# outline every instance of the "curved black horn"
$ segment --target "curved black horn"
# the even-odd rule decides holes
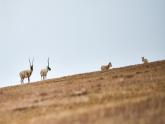
[[[31,66],[31,62],[29,58],[30,67]]]
[[[48,68],[49,66],[49,56],[48,58]]]

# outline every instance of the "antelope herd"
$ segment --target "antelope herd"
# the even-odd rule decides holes
[[[24,70],[19,73],[21,80],[21,84],[24,83],[24,79],[27,78],[28,78],[28,82],[30,82],[30,76],[32,75],[33,69],[33,64],[34,60],[33,58],[32,63],[29,58],[30,69]],[[49,57],[47,63],[48,61],[48,64],[46,68],[41,69],[40,73],[41,77],[41,80],[44,80],[46,78],[48,71],[51,71],[51,69],[49,65]]]
[[[33,64],[34,60],[33,58],[32,63],[29,58],[30,69],[24,70],[19,73],[21,80],[21,84],[24,83],[24,79],[27,78],[28,78],[28,82],[30,82],[30,76],[32,75],[33,69]],[[49,65],[49,57],[47,61],[48,65],[47,64],[46,68],[41,69],[40,73],[41,79],[41,80],[45,80],[47,76],[48,71],[51,71],[51,69]],[[112,65],[110,61],[107,65],[102,65],[101,67],[101,71],[106,71],[110,69],[111,69]],[[150,63],[147,61],[149,60],[143,57],[141,57],[143,65],[144,64]]]

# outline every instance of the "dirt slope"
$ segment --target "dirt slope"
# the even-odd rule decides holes
[[[10,87],[2,88],[0,90],[0,124],[122,124],[165,124],[165,60],[162,61],[152,62],[148,64],[142,64],[130,66],[119,68],[115,68],[108,71],[102,72],[101,71],[70,76],[68,76],[56,79],[52,79],[38,82]]]

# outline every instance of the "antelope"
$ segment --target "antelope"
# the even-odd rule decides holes
[[[41,77],[41,80],[44,80],[46,78],[48,71],[51,71],[51,68],[49,66],[49,57],[47,63],[48,61],[48,63],[47,67],[42,69],[41,69],[40,73]]]
[[[142,62],[145,64],[149,62],[148,61],[146,58],[142,57],[140,58],[142,58]]]
[[[110,61],[108,65],[103,65],[101,66],[101,70],[104,71],[109,70],[110,67],[112,67],[112,65]]]
[[[24,70],[19,73],[21,80],[21,84],[24,83],[24,79],[27,78],[28,78],[28,84],[30,81],[30,77],[33,71],[33,64],[34,58],[32,62],[31,62],[29,58],[30,69]]]

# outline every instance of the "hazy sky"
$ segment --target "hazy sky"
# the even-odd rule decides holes
[[[111,60],[113,67],[118,67],[141,63],[141,56],[145,56],[151,61],[160,60],[165,59],[165,0],[0,0],[0,69],[1,67],[0,76],[0,87],[14,85],[20,83],[19,72],[22,70],[29,68],[28,57],[35,58],[34,65],[34,71],[31,80],[34,81],[40,80],[40,68],[47,66],[47,58],[50,57],[50,64],[52,71],[48,73],[48,78],[54,78],[69,75],[99,70],[101,64],[106,64]]]

